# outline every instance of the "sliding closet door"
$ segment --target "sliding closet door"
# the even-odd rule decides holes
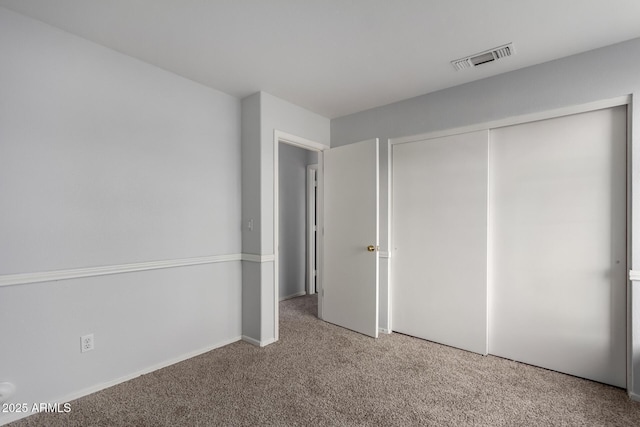
[[[487,160],[488,130],[396,145],[393,146],[392,174],[393,260],[392,326],[395,331],[483,354],[487,352],[486,272],[487,260]]]
[[[621,387],[626,383],[626,106],[491,130],[490,141],[490,222],[489,353]]]

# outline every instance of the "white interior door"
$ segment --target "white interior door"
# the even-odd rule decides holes
[[[489,351],[493,354],[624,388],[626,380],[626,106],[491,130],[490,223],[491,235],[490,258],[490,310]]]
[[[322,290],[322,320],[374,337],[378,336],[378,258],[379,182],[378,141],[376,139],[339,147],[324,151],[324,246]],[[373,247],[373,252],[367,249]]]
[[[393,265],[392,324],[395,331],[483,354],[487,353],[487,187],[488,131],[481,131],[401,144],[393,146],[392,197]]]

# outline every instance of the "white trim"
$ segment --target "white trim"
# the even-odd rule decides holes
[[[632,393],[634,392],[629,391],[628,394],[629,398],[633,401],[640,402],[640,394]]]
[[[296,146],[305,149],[315,151],[322,151],[330,148],[330,147],[320,143],[301,137],[296,136],[276,129],[274,132],[274,141],[281,142]]]
[[[320,152],[318,155],[318,170],[316,179],[318,184],[317,189],[317,223],[318,231],[316,243],[317,267],[316,286],[316,290],[318,294],[318,318],[323,320],[323,314],[324,304],[323,300],[324,294],[324,218],[325,215],[324,210],[324,153]]]
[[[316,244],[317,222],[317,188],[318,164],[311,164],[306,167],[306,261],[306,290],[307,294],[313,294],[317,291],[316,287],[317,261],[316,252],[317,248]]]
[[[258,347],[264,347],[277,341],[276,339],[270,339],[265,341],[261,341],[244,335],[241,338],[241,340]]]
[[[486,144],[486,163],[487,167],[486,182],[486,251],[486,265],[485,286],[486,284],[485,307],[486,312],[485,315],[485,349],[484,356],[488,355],[490,351],[489,345],[490,341],[491,315],[491,309],[493,301],[493,277],[492,260],[494,259],[493,248],[494,229],[493,224],[493,193],[491,190],[491,185],[494,181],[494,176],[493,165],[491,161],[492,148],[491,139],[492,135],[491,130],[488,130]]]
[[[391,258],[391,253],[388,251],[379,251],[379,256],[382,258]]]
[[[630,270],[629,273],[629,279],[632,281],[640,281],[640,271],[638,270]]]
[[[626,132],[627,141],[626,164],[627,179],[626,182],[626,233],[627,240],[626,249],[626,267],[630,268],[632,264],[633,228],[632,224],[633,208],[633,192],[634,188],[633,181],[633,162],[634,158],[633,153],[632,125],[633,121],[633,104],[636,98],[631,94],[629,103],[626,108],[627,115],[626,120],[627,127]],[[633,353],[633,331],[632,286],[626,286],[626,327],[627,337],[626,372],[627,390],[630,394],[632,390],[634,382]],[[629,274],[630,278],[632,274],[632,269]]]
[[[195,265],[208,264],[224,262],[239,261],[245,259],[245,254],[231,254],[227,255],[217,255],[191,258],[167,260],[103,266],[31,273],[24,273],[4,275],[0,275],[0,287],[5,286],[21,285],[28,284],[70,279],[91,277],[134,272],[160,269],[181,267]]]
[[[260,347],[264,347],[271,344],[276,342],[279,339],[275,338],[272,338],[264,341],[260,341]]]
[[[279,301],[283,301],[294,298],[302,296],[307,295],[306,289],[305,291],[301,291],[284,297],[279,298]]]
[[[260,255],[256,254],[244,254],[243,252],[242,257],[242,261],[246,261],[259,263],[272,262],[275,260],[275,255],[273,254]]]
[[[246,342],[255,346],[261,346],[260,343],[260,341],[253,338],[249,337],[245,335],[242,335],[241,339]]]
[[[607,108],[630,104],[631,100],[631,95],[625,95],[619,97],[566,107],[534,113],[527,114],[476,124],[449,129],[390,139],[390,144],[393,145],[419,141],[447,136],[497,128],[554,118]]]
[[[387,334],[391,334],[393,332],[389,329],[380,327],[379,330],[379,332]]]
[[[121,377],[113,380],[97,384],[66,395],[62,397],[47,400],[52,403],[66,403],[125,382],[149,373],[175,364],[236,342],[240,341],[242,337],[239,336],[224,340],[213,345],[191,352],[187,353]],[[4,425],[29,416],[36,413],[14,413],[7,417],[0,420],[0,425]]]
[[[393,201],[392,197],[393,179],[393,152],[390,138],[387,141],[387,252],[388,256],[387,261],[387,287],[386,291],[387,299],[386,309],[387,313],[387,322],[386,326],[391,334],[393,326],[392,319],[393,315],[392,311],[393,307],[392,302],[393,279],[392,270],[393,266],[392,255],[394,246],[392,230],[393,224]]]

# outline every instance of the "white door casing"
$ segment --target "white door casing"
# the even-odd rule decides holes
[[[378,139],[374,139],[331,149],[324,151],[324,243],[322,294],[322,316],[325,321],[374,337],[378,336],[378,277],[379,167]],[[373,251],[368,251],[367,246],[373,246]]]
[[[306,291],[309,295],[317,293],[316,281],[317,273],[317,259],[316,255],[317,247],[316,243],[317,239],[317,172],[318,164],[307,165],[306,199],[306,245],[307,249],[306,270]]]

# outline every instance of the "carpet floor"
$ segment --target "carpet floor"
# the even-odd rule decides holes
[[[629,400],[624,390],[493,356],[483,356],[399,334],[384,335],[375,340],[316,319],[318,298],[306,296],[282,302],[280,306],[280,341],[261,349],[243,342],[237,342],[71,402],[72,411],[68,414],[40,413],[16,422],[11,426],[262,426],[266,425],[309,426],[575,426],[640,426],[640,404]]]

